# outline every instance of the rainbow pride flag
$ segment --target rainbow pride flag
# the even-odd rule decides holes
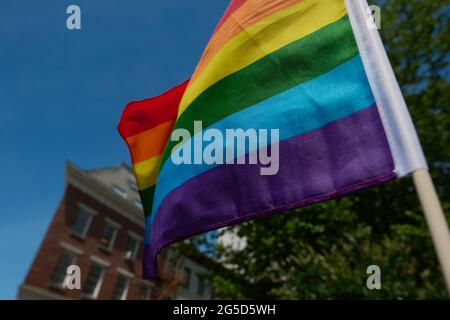
[[[129,147],[146,217],[144,276],[151,279],[158,276],[157,255],[166,246],[194,235],[282,211],[336,198],[350,192],[389,181],[426,165],[413,125],[377,32],[365,26],[367,3],[337,0],[233,0],[217,26],[191,79],[158,97],[131,103],[125,108],[118,128]],[[184,146],[196,153],[196,143],[207,144],[202,137],[204,131],[212,129],[225,135],[230,128],[246,130],[278,130],[280,139],[260,144],[243,154],[235,153],[235,160],[224,163],[174,163],[172,154]],[[261,175],[262,163],[238,163],[237,159],[250,156],[264,146],[273,145],[279,152],[279,162],[276,174]],[[181,144],[170,136],[180,128],[191,137]],[[222,146],[224,154],[230,146],[226,140]],[[195,128],[198,121],[202,122],[202,132]]]

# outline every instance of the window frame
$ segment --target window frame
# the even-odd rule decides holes
[[[136,260],[140,250],[141,244],[142,241],[143,243],[143,237],[139,236],[139,235],[132,231],[128,231],[127,234],[127,241],[124,254],[124,257],[125,259],[128,251],[127,250],[128,242],[130,238],[135,240],[136,244],[134,249],[130,258],[132,260]]]
[[[126,296],[127,297],[130,285],[130,277],[123,274],[119,272],[117,275],[116,280],[116,282],[113,289],[112,300],[126,300]],[[119,299],[117,299],[113,296],[116,294],[116,291],[119,279],[123,279],[126,281],[123,290]]]
[[[204,297],[207,289],[207,287],[208,284],[205,278],[201,276],[198,276],[197,279],[198,279],[197,284],[197,295],[202,297],[203,295]]]
[[[119,231],[122,227],[121,225],[107,217],[105,217],[104,222],[105,222],[104,226],[102,230],[102,234],[100,239],[101,241],[104,237],[105,228],[109,226],[110,227],[114,230],[111,238],[108,244],[109,245],[107,245],[100,243],[99,246],[100,248],[109,252],[111,252],[114,247],[115,242]]]
[[[75,264],[78,254],[75,252],[66,248],[63,248],[62,252],[59,256],[57,261],[53,268],[52,273],[51,271],[49,282],[48,280],[48,285],[52,287],[65,290],[67,287],[67,281],[69,276],[67,273],[67,268],[71,265]],[[60,262],[62,257],[65,254],[70,255],[70,261],[66,268],[63,279],[62,279],[61,283],[58,283],[52,280],[54,274]]]
[[[131,190],[135,192],[139,192],[139,190],[136,182],[132,180],[129,180],[129,186]]]
[[[128,199],[128,195],[126,191],[121,187],[117,185],[113,185],[115,186],[112,186],[112,188],[115,194],[122,198],[123,199]]]
[[[118,267],[116,268],[117,276],[116,280],[117,279],[120,277],[127,279],[126,287],[125,287],[120,300],[126,300],[130,287],[131,280],[134,278],[134,274],[131,272],[122,268]],[[114,291],[116,287],[115,285],[114,289]],[[113,294],[114,296],[114,292],[113,290]],[[117,286],[117,281],[116,284]]]
[[[78,209],[76,218],[74,222],[72,223],[71,228],[71,235],[72,235],[81,239],[85,239],[92,223],[93,217],[99,213],[95,210],[82,203],[78,203]],[[87,221],[82,232],[80,234],[74,231],[74,227],[77,222],[79,218],[80,214],[86,214],[87,216]]]
[[[139,199],[135,199],[133,202],[134,206],[138,208],[139,209],[143,210],[143,205],[141,200]]]
[[[192,269],[189,267],[188,266],[184,266],[183,271],[185,280],[184,287],[186,289],[190,289],[192,280]]]
[[[103,264],[98,262],[91,259],[91,267],[88,274],[83,286],[82,293],[82,297],[84,298],[93,299],[97,299],[101,289],[102,284],[104,279],[106,266]],[[94,289],[92,293],[93,294],[86,293],[84,292],[84,288],[85,288],[90,276],[91,272],[91,271],[94,266],[101,268],[101,272]]]

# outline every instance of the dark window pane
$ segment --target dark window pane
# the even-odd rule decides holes
[[[187,267],[185,267],[184,270],[185,280],[184,278],[185,282],[185,287],[188,288],[190,287],[191,277],[191,269]]]
[[[139,242],[134,238],[129,236],[127,242],[126,247],[126,251],[125,249],[126,254],[129,252],[131,252],[131,258],[133,259],[137,256],[138,246]]]
[[[205,288],[205,284],[206,284],[204,279],[200,277],[199,276],[198,287],[198,295],[202,296],[204,294]]]
[[[88,276],[87,280],[83,288],[83,294],[90,296],[93,296],[95,293],[95,291],[100,280],[102,275],[103,269],[100,265],[93,264],[89,273]]]
[[[71,252],[64,251],[61,256],[60,256],[51,276],[50,281],[51,283],[59,286],[63,286],[67,275],[67,267],[69,267],[73,262],[75,258],[74,254],[70,253]]]
[[[72,227],[72,233],[78,236],[83,237],[86,233],[91,219],[91,215],[90,214],[86,212],[81,210],[82,211],[79,211],[76,219]]]
[[[101,242],[106,248],[110,248],[112,246],[112,242],[114,239],[116,231],[116,228],[107,223],[104,228],[103,230]]]
[[[124,294],[127,286],[128,280],[128,278],[124,276],[120,275],[117,278],[116,284],[113,294],[112,299],[117,300],[125,299]]]

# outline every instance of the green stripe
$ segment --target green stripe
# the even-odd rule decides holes
[[[146,217],[150,215],[152,211],[152,208],[155,190],[155,185],[152,186],[147,188],[143,190],[139,191],[141,198],[142,203],[145,216]]]
[[[333,69],[358,54],[358,50],[348,17],[347,15],[337,21],[268,55],[239,71],[217,82],[202,93],[197,99],[193,101],[176,122],[174,129],[185,128],[193,135],[193,120],[202,120],[204,129],[229,115],[260,102],[300,84],[315,78]],[[169,140],[166,146],[161,162],[164,163],[170,155],[173,148],[177,143]]]

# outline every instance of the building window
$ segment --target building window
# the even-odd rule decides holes
[[[113,186],[113,188],[114,192],[123,198],[127,198],[127,193],[121,188],[117,186]]]
[[[143,210],[143,206],[141,201],[139,200],[135,200],[134,203],[135,206],[140,209]]]
[[[137,257],[139,249],[139,240],[134,237],[130,235],[128,235],[128,237],[125,252],[125,258],[131,260],[133,260]]]
[[[75,254],[66,250],[64,250],[62,254],[59,258],[50,278],[50,284],[57,287],[61,288],[65,288],[66,284],[66,280],[68,276],[67,273],[67,268],[75,262],[76,256]]]
[[[95,299],[97,297],[100,290],[102,280],[104,271],[103,267],[95,263],[93,263],[90,270],[85,284],[82,292],[84,296]]]
[[[203,277],[199,277],[198,280],[198,285],[197,292],[199,296],[203,296],[205,291],[206,286],[206,282],[204,278]]]
[[[143,285],[140,287],[139,294],[139,299],[142,300],[150,300],[151,298],[151,288],[147,285]]]
[[[134,191],[137,192],[139,191],[137,186],[135,182],[130,180],[129,183],[130,188]]]
[[[101,241],[100,239],[101,246],[102,248],[108,250],[106,251],[111,251],[114,245],[118,230],[117,231],[118,227],[112,223],[108,221],[106,221],[106,223],[103,229],[102,236]]]
[[[117,279],[112,298],[114,300],[125,300],[127,292],[128,284],[129,279],[126,276],[122,275],[118,275]]]
[[[185,288],[189,288],[190,287],[191,277],[191,273],[192,273],[190,268],[186,267],[184,269],[184,278],[185,276],[184,280],[185,280],[184,284]]]
[[[84,239],[87,233],[93,217],[93,214],[89,212],[82,208],[80,208],[75,221],[73,225],[72,226],[72,234],[73,234]]]

